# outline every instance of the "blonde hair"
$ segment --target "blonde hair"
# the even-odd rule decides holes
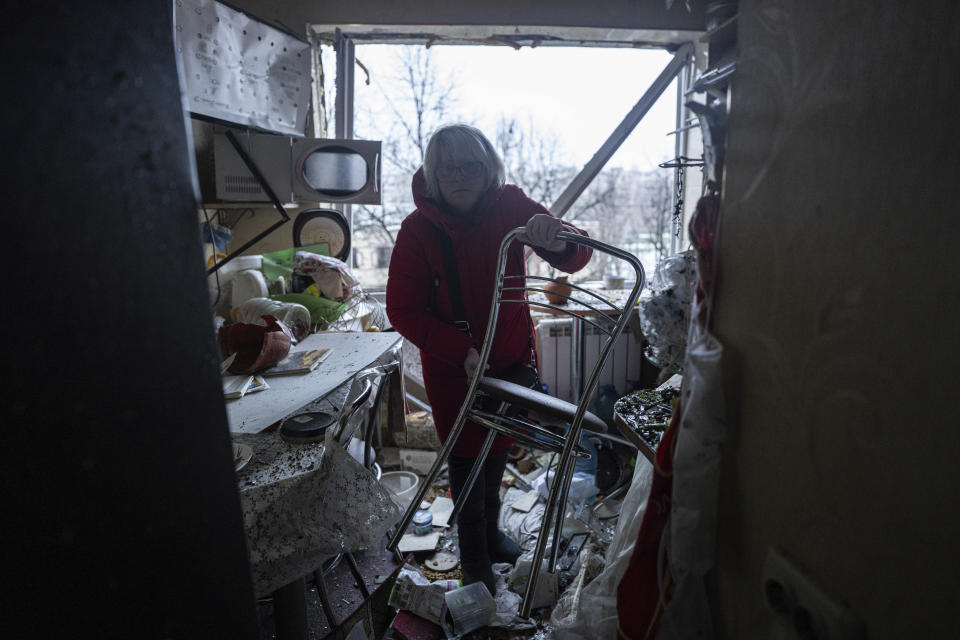
[[[444,164],[459,165],[473,161],[480,161],[484,168],[487,182],[484,186],[484,192],[492,186],[501,187],[505,181],[505,170],[502,160],[490,142],[481,131],[474,127],[464,124],[445,125],[434,132],[428,143],[423,162],[424,176],[426,184],[426,195],[436,201],[443,201],[435,171]]]

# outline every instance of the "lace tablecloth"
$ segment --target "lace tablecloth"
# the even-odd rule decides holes
[[[237,479],[256,597],[264,596],[317,569],[326,558],[345,551],[357,551],[383,546],[386,531],[399,520],[401,514],[387,491],[377,480],[373,473],[358,462],[336,441],[301,444],[289,444],[277,432],[232,434],[232,442],[249,446],[253,452],[249,462],[238,471]],[[385,374],[400,363],[401,341],[389,339],[390,345],[373,362],[328,394],[301,408],[293,404],[294,414],[306,410],[320,410],[339,415],[348,397],[354,397],[363,378],[376,378],[386,385]],[[375,402],[372,395],[368,407]]]
[[[385,533],[400,517],[399,509],[372,473],[355,460],[336,442],[304,444],[289,444],[276,433],[235,435],[233,441],[253,448],[253,458],[238,472],[238,483],[255,591],[259,598],[315,570],[326,558],[341,552],[368,549],[382,544]]]

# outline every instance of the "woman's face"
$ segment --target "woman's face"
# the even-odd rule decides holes
[[[451,163],[441,164],[436,171],[436,176],[441,194],[446,203],[458,214],[464,214],[470,212],[482,195],[486,184],[486,177],[483,163],[479,161],[467,161],[459,164]]]

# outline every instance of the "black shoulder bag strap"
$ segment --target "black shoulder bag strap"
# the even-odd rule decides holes
[[[454,320],[454,326],[468,335],[472,335],[470,326],[463,302],[458,271],[450,238],[441,227],[436,227],[438,238],[440,242],[448,285],[448,289],[455,316],[460,319]],[[539,390],[541,386],[538,373],[536,352],[532,332],[528,337],[532,360],[530,364],[518,363],[505,373],[504,379],[520,384],[525,387]]]
[[[441,227],[437,226],[436,231],[441,247],[448,286],[448,290],[455,315],[454,326],[468,335],[472,335],[471,329],[463,302],[459,277],[450,237]]]

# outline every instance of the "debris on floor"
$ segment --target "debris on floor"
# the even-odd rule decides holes
[[[550,573],[541,567],[530,619],[520,618],[519,611],[544,513],[546,497],[555,472],[555,457],[515,446],[509,456],[501,492],[500,529],[517,542],[523,552],[516,565],[495,564],[496,592],[492,595],[482,583],[462,586],[456,523],[447,523],[453,508],[447,477],[443,470],[425,496],[418,517],[404,536],[400,549],[407,559],[390,597],[390,605],[398,611],[385,638],[437,640],[455,638],[500,640],[598,637],[583,623],[598,621],[597,630],[608,627],[611,601],[615,606],[616,582],[607,563],[622,564],[636,535],[635,516],[644,506],[642,491],[650,486],[647,468],[634,478],[630,467],[618,485],[602,493],[597,489],[596,467],[579,466],[572,484],[560,542],[557,573]],[[427,456],[400,456],[399,464],[412,471],[410,461]],[[631,514],[629,527],[618,521],[621,507]],[[415,421],[432,425],[425,415]]]
[[[402,568],[387,602],[390,606],[402,611],[407,611],[437,625],[442,625],[447,611],[447,606],[444,593],[461,588],[458,580],[438,580],[432,581],[422,575],[417,567],[408,565]]]

